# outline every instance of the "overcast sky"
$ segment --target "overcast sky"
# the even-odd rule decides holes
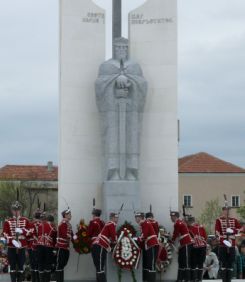
[[[245,18],[245,0],[178,0],[178,26],[179,43],[178,47],[179,65],[179,117],[181,121],[181,140],[179,148],[180,156],[203,151],[212,154],[241,166],[245,167]],[[58,0],[0,0],[0,153],[0,165],[11,164],[45,164],[49,159],[57,163],[58,155],[58,6]],[[127,11],[134,8],[144,0],[124,0],[125,4],[123,11],[125,19]],[[96,0],[95,2],[106,6],[110,16],[110,0]]]

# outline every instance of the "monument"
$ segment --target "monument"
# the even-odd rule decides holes
[[[119,225],[126,219],[134,223],[134,210],[148,211],[151,204],[156,218],[170,231],[169,207],[178,208],[177,123],[177,0],[149,0],[129,14],[129,39],[121,38],[121,21],[120,0],[113,0],[114,8],[113,41],[114,51],[111,59],[105,62],[105,11],[90,0],[60,0],[60,150],[59,173],[59,210],[62,210],[65,204],[61,198],[66,199],[71,207],[73,215],[72,224],[74,228],[81,218],[89,220],[92,207],[92,199],[96,198],[97,205],[102,208],[106,220],[110,211],[116,211],[123,205]],[[81,256],[78,264],[78,255],[72,250],[68,268],[65,273],[65,280],[95,281],[95,270],[90,256]],[[108,255],[108,282],[118,281],[116,268]],[[165,281],[175,279],[176,273],[170,269],[164,277]],[[131,281],[129,274],[125,272],[122,281]],[[136,273],[137,281],[142,281],[140,270]]]

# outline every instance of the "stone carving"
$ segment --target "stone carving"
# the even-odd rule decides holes
[[[104,150],[105,170],[105,180],[138,180],[139,158],[139,141],[141,118],[144,107],[147,88],[147,83],[143,76],[141,68],[138,64],[128,59],[128,40],[120,37],[113,40],[113,58],[105,62],[100,65],[98,77],[95,83],[95,88],[97,105],[100,113],[102,125],[102,138]]]

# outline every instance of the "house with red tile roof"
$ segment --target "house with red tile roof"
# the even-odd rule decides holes
[[[50,212],[57,213],[57,203],[58,181],[58,167],[54,166],[52,162],[48,162],[47,165],[7,165],[0,168],[0,189],[5,186],[6,187],[19,187],[20,189],[25,188],[26,196],[27,202],[29,202],[28,210],[26,211],[28,216],[32,216],[33,211],[37,208],[38,198],[42,206],[46,203],[46,207]]]
[[[231,163],[218,158],[212,155],[202,152],[195,154],[186,156],[179,159],[179,208],[181,209],[183,203],[187,208],[188,206],[190,211],[196,218],[200,216],[205,207],[205,203],[211,200],[218,199],[220,206],[224,205],[224,194],[226,194],[230,205],[232,207],[231,212],[233,215],[237,216],[236,210],[244,203],[245,197],[244,198],[245,184],[245,169]]]

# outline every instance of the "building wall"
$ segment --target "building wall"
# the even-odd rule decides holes
[[[226,194],[230,205],[231,203],[231,196],[234,195],[240,196],[240,204],[243,205],[244,204],[245,196],[244,192],[245,190],[245,174],[241,173],[179,173],[179,209],[181,210],[183,202],[184,195],[192,195],[192,202],[193,208],[189,210],[195,217],[199,217],[204,209],[206,202],[218,198],[221,207],[224,203],[224,194]],[[230,211],[232,215],[237,216],[237,210],[238,209],[234,208]]]

